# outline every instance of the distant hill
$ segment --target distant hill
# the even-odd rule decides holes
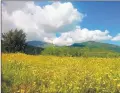
[[[40,41],[28,41],[27,44],[33,46],[38,47],[42,47],[42,48],[46,47],[50,45],[52,45],[52,44]]]
[[[106,51],[104,50],[108,51],[119,52],[120,54],[120,46],[115,45],[111,44],[98,42],[93,41],[89,41],[87,42],[79,43],[75,43],[69,47],[86,47],[92,50],[93,50],[103,51],[101,50]],[[52,45],[54,44],[52,44],[40,41],[28,41],[27,44],[32,46],[45,48],[46,47]]]
[[[76,43],[70,46],[75,47],[87,47],[91,49],[98,49],[98,50],[102,49],[116,52],[120,52],[120,46],[115,45],[111,44],[98,42],[93,41],[90,41],[81,43]]]

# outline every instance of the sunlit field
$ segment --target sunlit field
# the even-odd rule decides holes
[[[18,53],[15,54],[2,54],[2,93],[120,93],[120,58],[96,58],[90,57],[86,58],[80,57],[66,57],[46,56],[39,55],[35,56]]]

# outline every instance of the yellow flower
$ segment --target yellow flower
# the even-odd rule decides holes
[[[118,81],[116,80],[118,79],[113,79],[114,82]]]
[[[22,88],[20,93],[25,93],[25,89],[24,91]]]
[[[118,83],[117,88],[120,92],[120,84],[119,85]]]

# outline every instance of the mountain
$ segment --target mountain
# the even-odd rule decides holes
[[[69,47],[86,47],[92,50],[100,51],[104,50],[102,51],[108,51],[119,52],[120,54],[120,46],[115,45],[111,44],[98,42],[93,41],[89,41],[87,42],[79,43],[75,43]],[[53,45],[53,44],[48,43],[40,41],[28,41],[27,44],[33,46],[40,47],[44,48],[48,46]]]
[[[47,46],[52,45],[52,44],[40,41],[28,41],[27,44],[32,46],[39,47],[43,47],[43,48]]]
[[[81,43],[76,43],[70,46],[75,47],[87,47],[91,49],[96,49],[100,50],[101,49],[110,51],[119,52],[120,54],[120,46],[115,45],[111,44],[98,42],[93,41],[90,41]]]

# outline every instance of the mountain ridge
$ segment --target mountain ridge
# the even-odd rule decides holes
[[[120,46],[119,46],[112,44],[104,43],[92,41],[88,41],[88,42],[79,43],[75,43],[68,47],[87,47],[91,49],[97,49],[98,50],[103,49],[111,51],[118,52],[120,53]],[[35,47],[42,47],[43,48],[53,45],[53,44],[48,43],[41,41],[28,41],[27,44]]]

